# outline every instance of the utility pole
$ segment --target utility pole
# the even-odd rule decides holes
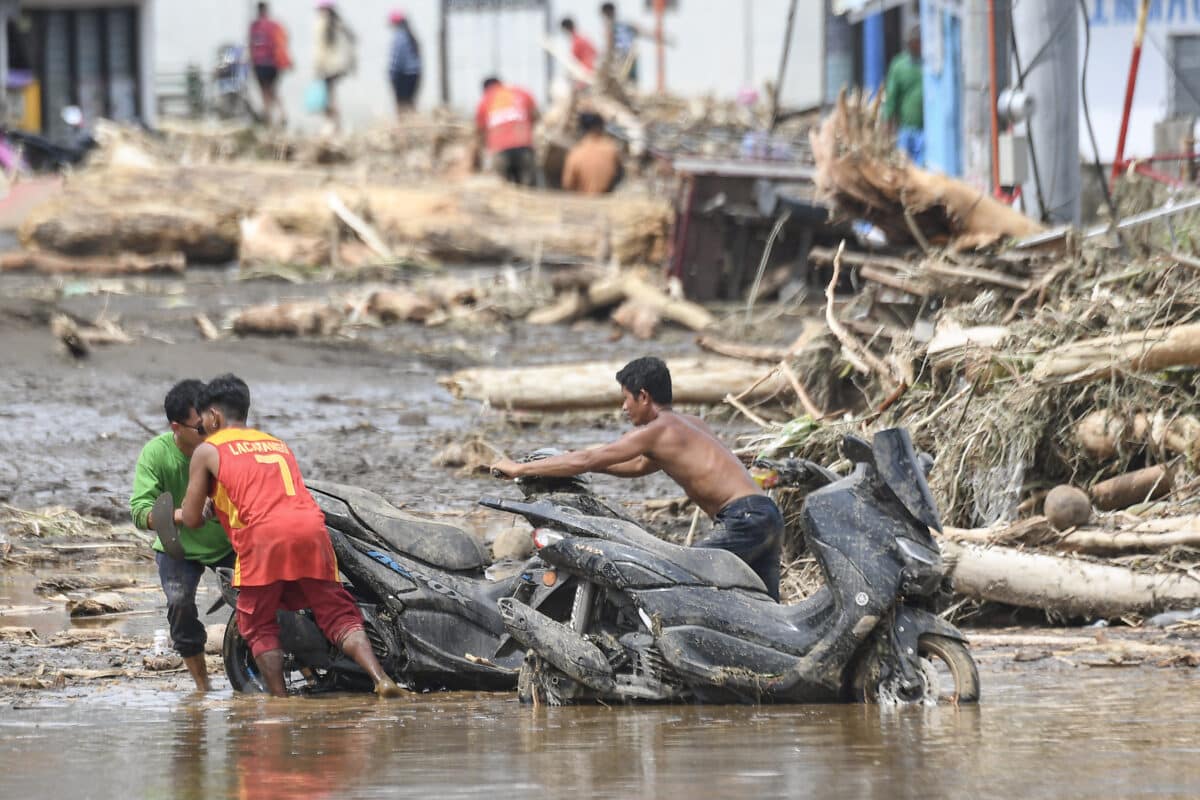
[[[971,186],[990,192],[991,175],[990,128],[991,115],[989,105],[994,106],[990,98],[989,74],[988,6],[993,4],[987,0],[964,0],[962,14],[963,120],[963,177]]]
[[[1025,92],[1033,98],[1033,113],[1027,124],[1031,150],[1038,164],[1045,207],[1039,207],[1035,186],[1027,185],[1023,192],[1031,216],[1057,223],[1078,224],[1080,216],[1081,172],[1079,150],[1079,96],[1078,4],[1069,2],[1013,3],[1014,37],[1023,53],[1033,54],[1026,63]]]

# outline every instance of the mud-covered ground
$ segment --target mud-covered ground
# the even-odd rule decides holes
[[[410,511],[452,517],[486,539],[513,523],[511,517],[482,510],[475,503],[482,494],[514,491],[494,479],[433,464],[445,446],[478,435],[512,456],[546,445],[571,448],[615,438],[626,426],[618,411],[513,420],[470,401],[455,401],[436,379],[458,368],[479,365],[518,365],[695,352],[692,333],[666,328],[654,343],[615,338],[609,323],[587,322],[571,327],[538,328],[489,322],[430,328],[414,325],[356,329],[330,338],[202,338],[193,318],[200,312],[219,323],[230,312],[259,302],[362,293],[368,288],[358,284],[239,281],[233,271],[192,270],[185,278],[88,279],[3,275],[0,284],[0,502],[24,511],[59,506],[119,525],[128,524],[128,495],[138,451],[154,432],[166,430],[161,398],[174,381],[232,371],[247,380],[252,391],[251,423],[287,440],[297,453],[306,478],[352,483],[375,491]],[[128,530],[118,540],[15,536],[9,542],[0,526],[0,627],[7,627],[0,649],[0,678],[34,677],[28,685],[52,684],[62,669],[103,670],[142,675],[142,655],[156,629],[166,625],[148,543]],[[36,593],[38,581],[61,574],[126,575],[138,583],[119,591],[133,599],[133,611],[75,623],[66,617],[65,603],[88,592]],[[70,358],[49,331],[48,318],[57,311],[88,321],[104,315],[134,337],[134,343],[95,347],[86,359]],[[633,481],[596,477],[595,490],[646,519],[649,513],[642,501],[678,498],[682,493],[667,477],[653,476]],[[749,430],[724,416],[711,421],[731,439]],[[690,510],[685,518],[655,517],[659,526],[688,526]],[[208,621],[224,622],[224,611]]]
[[[0,697],[17,704],[30,692],[88,693],[116,682],[184,689],[191,683],[179,666],[152,656],[153,632],[167,624],[147,537],[128,527],[127,496],[138,451],[153,432],[165,430],[161,398],[174,381],[232,371],[248,380],[253,394],[252,423],[286,439],[296,450],[306,477],[359,484],[412,511],[451,517],[487,540],[513,520],[474,505],[479,495],[513,491],[492,479],[433,465],[434,457],[448,444],[477,435],[514,456],[539,446],[582,447],[615,437],[627,426],[617,411],[514,420],[470,401],[456,401],[436,383],[439,376],[472,365],[515,365],[694,353],[691,333],[665,328],[654,343],[615,338],[606,322],[549,328],[490,324],[432,328],[413,325],[352,329],[348,334],[326,339],[202,338],[193,319],[200,312],[219,322],[229,312],[257,302],[361,292],[362,285],[242,282],[225,270],[198,270],[181,279],[82,280],[0,275],[0,503],[9,506],[0,539]],[[977,633],[975,653],[994,670],[1196,666],[1196,628],[1184,624],[1168,630],[989,631]],[[596,477],[595,490],[660,528],[686,529],[691,515],[670,516],[653,504],[682,495],[664,475],[632,480]],[[105,314],[135,338],[134,343],[95,348],[85,360],[66,356],[46,324],[56,309],[86,320]],[[100,617],[71,619],[67,604],[105,590],[92,587],[57,589],[45,583],[65,576],[112,579],[129,609]],[[115,524],[65,532],[34,515],[18,525],[20,512],[59,506]],[[751,429],[719,413],[709,421],[731,443]],[[227,608],[205,618],[214,627],[210,646],[217,647]],[[201,606],[216,599],[211,576],[202,584]],[[218,688],[225,685],[218,656],[210,657]]]

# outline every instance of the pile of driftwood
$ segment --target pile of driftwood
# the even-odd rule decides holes
[[[668,204],[638,197],[592,198],[516,189],[487,178],[401,189],[367,183],[348,175],[331,181],[329,175],[260,163],[255,165],[186,167],[155,169],[97,168],[75,178],[60,196],[30,214],[19,233],[25,252],[5,259],[0,268],[105,274],[180,270],[183,264],[241,262],[248,268],[267,266],[306,270],[420,263],[492,264],[507,261],[530,263],[657,263],[663,259],[672,215]]]
[[[841,435],[901,426],[937,461],[929,480],[947,527],[941,538],[957,591],[966,598],[1038,609],[1055,618],[1136,617],[1169,609],[1200,607],[1200,525],[1194,490],[1200,486],[1200,261],[1188,250],[1150,246],[1156,237],[1062,237],[1040,252],[1014,241],[1038,232],[1038,227],[951,180],[921,172],[883,145],[870,108],[844,101],[813,142],[826,198],[845,214],[867,217],[900,246],[883,251],[815,248],[812,261],[830,277],[824,312],[827,330],[793,347],[743,347],[745,357],[762,357],[759,379],[770,376],[779,392],[771,399],[745,403],[748,417],[764,429],[745,449],[747,456],[792,454],[836,465]],[[790,590],[803,594],[814,569],[792,527]],[[785,513],[795,519],[799,501],[784,496]]]
[[[231,315],[227,325],[237,335],[329,335],[355,326],[412,323],[433,327],[451,324],[480,327],[520,320],[535,326],[570,323],[583,318],[607,318],[619,329],[641,339],[653,338],[663,321],[699,331],[715,323],[712,314],[700,305],[672,296],[641,270],[603,271],[590,268],[572,268],[519,275],[516,270],[502,270],[499,274],[476,278],[439,276],[405,285],[394,284],[340,298],[320,300],[296,300],[265,304],[243,309]],[[207,327],[198,321],[206,338],[215,338],[221,334],[209,321]],[[509,405],[514,398],[502,398],[502,404]]]

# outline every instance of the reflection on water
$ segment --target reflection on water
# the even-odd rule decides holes
[[[257,697],[112,690],[60,705],[50,693],[37,708],[15,708],[0,714],[0,796],[44,796],[53,788],[60,796],[213,798],[431,797],[560,796],[665,798],[834,796],[863,798],[1001,796],[1012,797],[1200,796],[1197,671],[1152,670],[1005,671],[983,669],[986,702],[981,707],[889,710],[863,706],[527,708],[505,695],[424,695],[408,701],[382,702],[364,695],[278,701]]]

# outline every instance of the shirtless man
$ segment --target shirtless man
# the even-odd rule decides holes
[[[636,427],[616,441],[594,449],[575,451],[529,463],[517,463],[505,458],[491,466],[494,471],[510,477],[535,476],[567,477],[591,471],[622,477],[640,477],[661,470],[677,482],[691,500],[714,520],[714,530],[696,546],[725,549],[738,555],[761,577],[773,599],[779,598],[780,554],[784,523],[778,507],[757,485],[739,460],[698,417],[673,412],[670,372],[664,362],[651,356],[631,361],[616,374],[624,398],[622,409]]]

